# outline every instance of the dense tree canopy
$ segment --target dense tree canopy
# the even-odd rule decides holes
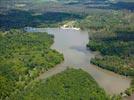
[[[90,39],[88,44],[87,45],[91,50],[95,51],[99,51],[101,54],[101,56],[96,56],[96,57],[91,59],[91,63],[92,63],[102,68],[107,69],[111,71],[115,72],[122,75],[129,76],[134,76],[134,34],[134,14],[130,12],[112,11],[114,12],[108,13],[100,13],[93,15],[90,16],[80,22],[80,27],[83,29],[89,29],[90,31]],[[132,87],[126,91],[127,94],[131,94],[134,90],[133,83],[132,81]]]
[[[2,14],[0,12],[0,28],[4,30],[8,30],[14,28],[23,28],[28,26],[33,27],[57,27],[65,21],[68,20],[80,19],[84,17],[83,16],[78,14],[69,13],[63,12],[46,12],[38,14],[34,13],[30,11],[15,10],[12,10],[8,11],[8,13],[4,14]]]
[[[34,85],[29,87],[22,93],[25,95],[19,94],[13,98],[11,99],[16,100],[18,100],[18,98],[21,98],[21,100],[110,100],[109,96],[107,96],[103,89],[98,86],[98,85],[92,77],[87,73],[79,69],[78,70],[74,69],[67,69],[67,70],[48,79],[35,84]]]
[[[24,88],[29,81],[31,81],[41,73],[53,67],[57,64],[61,62],[63,59],[63,55],[58,53],[57,51],[50,49],[51,44],[52,46],[53,40],[53,36],[49,35],[46,33],[29,33],[17,30],[10,30],[12,31],[5,32],[1,32],[0,43],[0,98],[2,99],[9,95],[15,90],[19,90]]]
[[[134,76],[134,62],[133,64],[134,56],[134,25],[133,23],[134,19],[134,15],[133,13],[125,12],[120,12],[116,11],[109,14],[98,14],[87,17],[86,19],[80,22],[81,26],[82,26],[87,29],[89,28],[92,34],[90,34],[90,40],[88,44],[87,45],[91,50],[96,51],[100,51],[102,55],[102,57],[100,58],[96,57],[96,58],[91,60],[92,63],[97,65],[101,67],[115,72],[123,75],[130,76]],[[85,25],[87,26],[83,26],[83,24]]]

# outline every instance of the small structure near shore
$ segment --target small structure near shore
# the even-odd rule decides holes
[[[76,30],[80,30],[80,28],[74,27],[75,21],[70,21],[72,22],[69,22],[60,27],[62,29],[71,29]]]

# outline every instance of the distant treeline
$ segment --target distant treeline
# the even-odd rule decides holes
[[[41,25],[46,27],[57,26],[58,26],[58,24],[62,22],[68,20],[72,20],[81,19],[84,17],[81,15],[69,13],[59,12],[48,12],[41,14],[36,14],[29,11],[13,10],[12,10],[10,11],[6,14],[0,14],[0,28],[3,29],[9,30],[9,29],[13,28],[17,28],[32,27],[39,27]]]

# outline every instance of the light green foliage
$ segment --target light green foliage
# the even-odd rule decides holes
[[[115,12],[107,13],[109,12],[105,13],[106,12],[102,13],[99,13],[93,14],[89,16],[86,17],[88,18],[86,18],[82,21],[80,23],[80,27],[83,29],[90,29],[91,31],[91,29],[95,30],[99,30],[104,28],[105,29],[109,30],[109,29],[114,27],[115,25],[119,25],[121,23],[126,23],[124,19],[123,21],[123,18],[120,17],[124,14],[123,13],[116,11]]]
[[[18,100],[18,98],[21,98],[21,100],[109,100],[109,96],[107,96],[103,89],[98,86],[98,85],[92,77],[87,73],[79,69],[80,70],[71,69],[67,69],[67,70],[48,79],[40,82],[31,86],[24,91],[23,94],[25,95],[19,94],[12,99],[14,100]]]
[[[58,53],[57,51],[50,49],[51,44],[52,46],[53,40],[53,36],[49,35],[46,33],[27,33],[22,31],[16,30],[11,30],[1,37],[0,42],[0,81],[1,83],[0,88],[1,86],[0,94],[0,98],[4,98],[5,96],[9,96],[10,93],[14,91],[11,90],[17,90],[23,89],[24,86],[29,82],[40,74],[40,73],[45,71],[59,63],[63,60],[63,55]]]

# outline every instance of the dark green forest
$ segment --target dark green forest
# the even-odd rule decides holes
[[[97,16],[89,18],[89,21],[94,24],[87,24],[93,32],[92,32],[89,43],[87,46],[90,47],[91,50],[96,51],[100,51],[103,57],[92,59],[91,62],[103,68],[108,69],[120,74],[128,76],[134,76],[134,65],[133,61],[134,57],[134,46],[133,48],[134,42],[134,34],[133,36],[134,28],[133,29],[134,24],[133,23],[134,15],[130,13],[124,14],[126,13],[117,13],[113,12],[113,16],[111,15],[104,16],[102,15]],[[98,26],[94,25],[95,24],[98,24],[96,25]],[[94,22],[95,20],[96,22],[96,23]],[[110,62],[111,61],[113,62]]]
[[[134,34],[134,14],[130,12],[112,11],[114,12],[105,14],[103,13],[89,16],[85,19],[80,22],[79,21],[81,29],[89,29],[90,33],[89,31],[90,38],[89,36],[89,42],[87,45],[88,48],[93,51],[98,51],[100,52],[100,56],[96,56],[96,57],[91,59],[91,63],[96,65],[100,67],[114,72],[122,75],[129,76],[134,76]],[[132,87],[129,92],[131,91],[131,93],[134,91],[133,84]]]
[[[75,20],[75,19],[79,20],[77,19],[81,19],[85,16],[83,15],[75,14],[71,13],[61,12],[46,12],[38,14],[37,12],[37,14],[33,12],[28,11],[16,10],[11,10],[9,11],[5,14],[0,14],[0,29],[3,30],[9,30],[13,28],[19,29],[17,28],[21,29],[25,27],[30,27],[28,26],[33,27],[58,27],[62,25],[64,21]]]

